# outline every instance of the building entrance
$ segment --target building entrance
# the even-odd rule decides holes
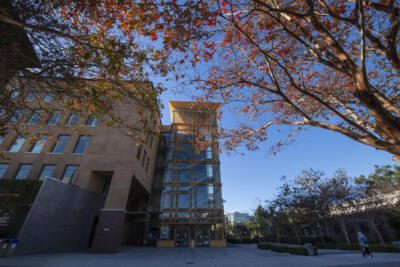
[[[196,243],[195,241],[196,247],[209,247],[210,243],[210,232],[209,230],[201,229],[197,229],[196,232]]]
[[[175,246],[178,247],[187,247],[189,246],[190,234],[190,229],[188,228],[177,228],[175,231]]]

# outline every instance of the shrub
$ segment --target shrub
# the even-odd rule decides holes
[[[268,243],[258,243],[257,245],[258,249],[265,249],[270,250],[272,246],[272,244]]]
[[[275,252],[289,252],[289,248],[288,246],[280,245],[271,245],[271,250]]]
[[[331,243],[324,243],[326,244],[321,243],[317,243],[316,246],[317,248],[322,249],[335,249],[337,248],[337,244]]]
[[[41,181],[31,180],[2,179],[0,181],[0,206],[6,209],[11,208],[15,206],[25,205],[29,205],[33,202],[36,195],[42,183]]]
[[[382,246],[384,245],[370,245],[370,250],[373,252],[400,252],[400,248],[392,245]]]
[[[370,250],[373,252],[400,252],[400,248],[397,247],[392,245],[382,246],[384,245],[373,244],[375,245],[370,245]],[[360,246],[357,244],[338,244],[337,247],[337,249],[344,250],[360,250]]]
[[[336,247],[337,249],[342,250],[360,250],[360,246],[357,244],[337,244]]]
[[[237,239],[228,237],[227,240],[229,243],[236,244],[254,244],[258,243],[258,240],[256,239],[250,239],[246,238],[242,239]]]
[[[309,255],[307,249],[303,247],[299,246],[297,247],[288,247],[288,251],[290,254],[299,255],[307,256]]]

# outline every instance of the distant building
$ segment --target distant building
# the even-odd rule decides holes
[[[248,213],[236,212],[232,212],[234,213],[228,213],[226,214],[229,224],[233,226],[234,225],[243,224],[249,221],[251,217]]]

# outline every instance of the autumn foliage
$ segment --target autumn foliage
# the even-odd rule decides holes
[[[13,1],[23,18],[16,24],[26,29],[32,40],[37,44],[43,64],[35,73],[68,77],[87,77],[116,81],[128,79],[149,79],[149,73],[167,75],[175,74],[176,79],[189,79],[202,93],[198,101],[217,101],[233,107],[243,117],[243,123],[234,129],[221,129],[219,136],[225,139],[226,149],[231,150],[244,143],[249,149],[257,149],[259,142],[267,140],[268,129],[273,126],[289,125],[296,130],[309,126],[317,127],[342,134],[356,141],[393,154],[395,159],[400,158],[400,133],[399,82],[400,66],[398,34],[400,27],[400,7],[397,1],[365,0],[221,0],[207,1],[203,0],[119,1],[47,1],[39,6],[39,1]],[[3,12],[0,21],[6,23]],[[181,75],[192,69],[188,76]],[[123,90],[116,95],[124,96]]]
[[[233,149],[239,144],[245,143],[249,149],[256,149],[259,142],[267,139],[267,130],[272,126],[290,125],[298,129],[307,126],[317,127],[342,134],[356,141],[393,154],[396,160],[400,155],[400,108],[399,81],[400,67],[398,34],[400,27],[400,7],[396,1],[378,1],[358,0],[354,1],[334,0],[270,1],[262,0],[234,1],[195,1],[196,5],[208,9],[207,23],[203,22],[195,29],[176,36],[174,42],[188,43],[187,33],[191,35],[190,48],[186,55],[193,66],[201,66],[202,71],[192,79],[204,93],[202,100],[215,100],[232,106],[245,118],[238,128],[221,130],[221,136],[228,138],[225,144],[228,149]],[[179,5],[182,13],[193,1],[180,1]],[[185,23],[187,29],[194,21],[188,11]],[[180,30],[172,24],[165,30],[172,32]],[[175,6],[173,2],[169,2],[169,6]]]

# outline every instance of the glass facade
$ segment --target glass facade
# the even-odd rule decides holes
[[[164,141],[166,148],[166,156],[163,163],[163,170],[160,201],[160,212],[159,217],[161,226],[160,239],[175,240],[175,246],[188,246],[189,240],[193,240],[197,246],[208,246],[211,240],[219,240],[224,239],[223,226],[224,221],[221,188],[218,148],[218,139],[213,140],[210,132],[217,127],[215,118],[216,110],[185,110],[175,110],[173,116],[173,123],[169,132],[164,132],[161,137]],[[201,143],[205,148],[198,148]]]

